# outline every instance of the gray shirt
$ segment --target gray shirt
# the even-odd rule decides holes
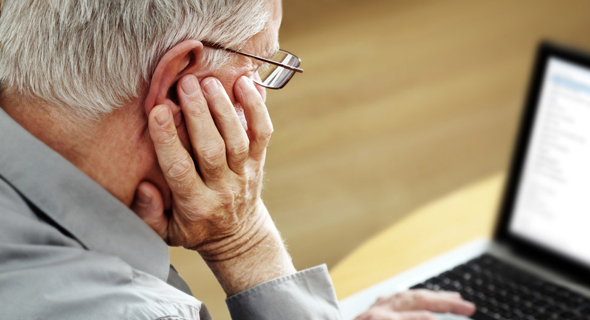
[[[206,307],[190,294],[190,289],[170,264],[168,246],[128,208],[60,155],[34,137],[0,109],[0,319],[135,319],[150,320],[211,319]],[[226,302],[234,320],[269,319],[340,319],[337,300],[326,266],[319,266],[264,283],[228,298]]]

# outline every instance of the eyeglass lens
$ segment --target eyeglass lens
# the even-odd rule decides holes
[[[260,80],[259,84],[269,88],[276,88],[276,89],[284,87],[288,81],[292,78],[295,72],[291,70],[269,63],[264,63],[258,70],[258,75],[260,76]],[[294,67],[299,67],[301,61],[296,56],[284,51],[280,51],[271,58],[271,60]]]

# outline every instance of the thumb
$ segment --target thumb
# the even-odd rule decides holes
[[[164,212],[163,199],[158,189],[153,184],[144,181],[139,184],[136,191],[134,200],[130,208],[163,239],[166,240],[167,236],[168,218]]]

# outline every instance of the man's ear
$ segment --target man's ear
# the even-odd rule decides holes
[[[198,69],[201,64],[203,55],[203,46],[201,42],[194,40],[186,40],[176,45],[168,51],[166,53],[159,62],[155,70],[151,80],[149,90],[146,97],[144,107],[147,115],[157,105],[174,102],[169,95],[171,93],[176,96],[176,88],[173,87],[181,77],[190,73],[194,73]]]

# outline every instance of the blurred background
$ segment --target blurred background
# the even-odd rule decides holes
[[[590,51],[590,1],[528,0],[524,1],[416,0],[283,0],[284,17],[280,35],[281,47],[301,57],[305,73],[296,75],[284,90],[269,92],[267,104],[273,119],[275,130],[267,158],[264,199],[288,246],[296,266],[299,270],[324,263],[332,267],[364,241],[409,214],[414,209],[470,183],[507,169],[536,47],[541,40],[547,39]],[[195,296],[204,301],[216,320],[230,320],[224,301],[225,295],[198,254],[174,248],[171,252],[172,262],[191,286]]]

